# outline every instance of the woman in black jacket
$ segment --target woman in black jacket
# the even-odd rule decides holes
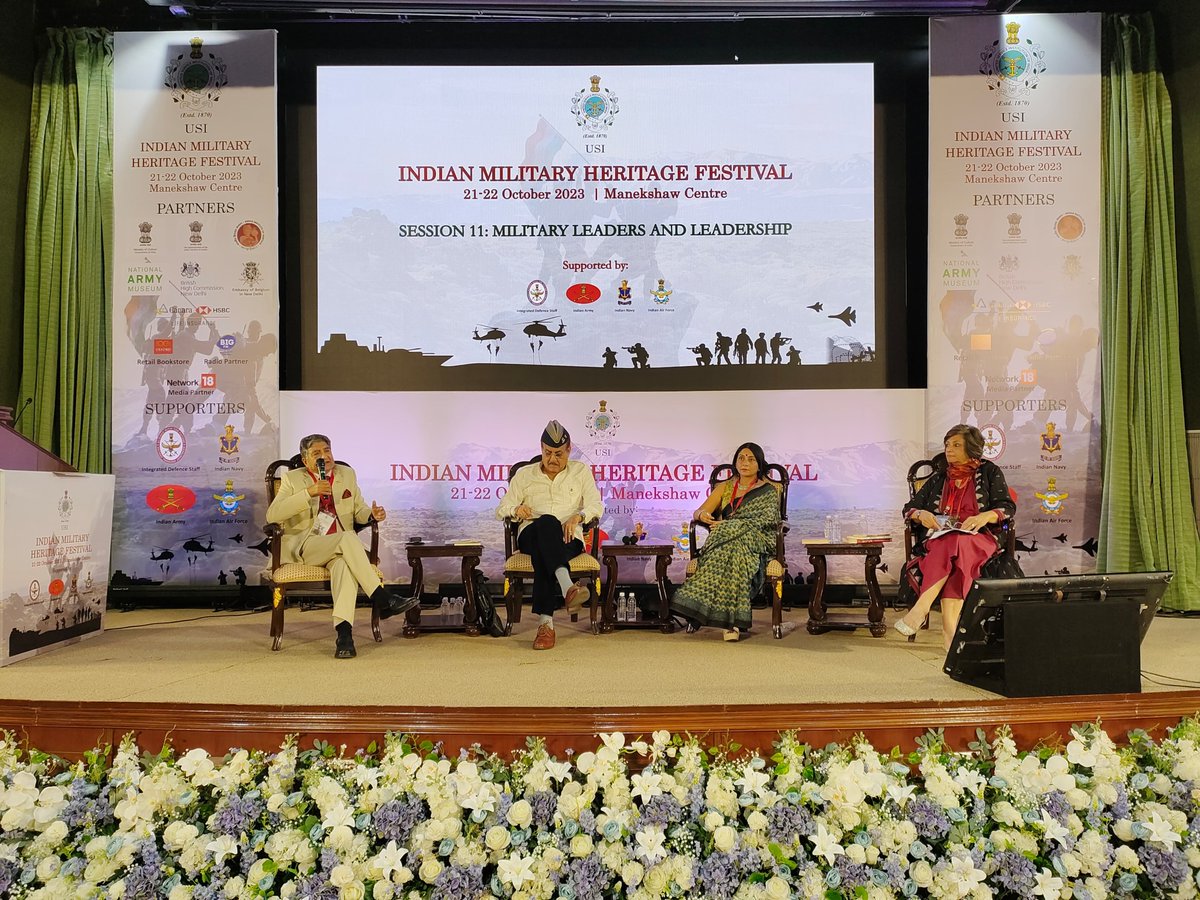
[[[912,565],[906,568],[905,576],[916,580],[917,603],[894,626],[902,635],[912,638],[928,614],[934,602],[940,598],[944,644],[948,650],[965,596],[984,565],[1000,551],[996,525],[1015,515],[1015,504],[999,466],[983,459],[984,439],[978,428],[960,423],[949,430],[944,437],[945,466],[936,470],[904,509],[904,515],[924,537]]]

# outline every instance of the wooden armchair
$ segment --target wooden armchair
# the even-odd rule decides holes
[[[787,569],[785,550],[785,536],[789,528],[787,521],[787,498],[790,477],[785,469],[777,464],[768,464],[766,477],[779,486],[780,520],[776,533],[776,547],[775,556],[767,562],[765,590],[769,591],[772,611],[772,632],[776,639],[782,638],[782,585]],[[705,523],[693,519],[689,524],[689,547],[690,557],[685,570],[685,580],[695,572],[700,548],[697,541],[697,527],[710,530]],[[721,484],[738,476],[733,465],[726,463],[713,466],[709,481],[709,494]]]
[[[286,602],[289,591],[330,592],[330,574],[326,567],[281,560],[281,550],[283,527],[277,523],[267,523],[263,529],[270,542],[270,568],[262,574],[262,582],[272,589],[272,614],[270,630],[273,652],[281,649]],[[283,473],[304,466],[298,453],[289,459],[273,461],[266,469],[265,481],[269,503],[275,499]],[[372,518],[367,524],[355,524],[356,532],[370,529],[370,545],[367,556],[382,580],[382,573],[378,570],[379,558],[378,550],[379,542],[378,523]],[[381,642],[379,609],[372,603],[371,631],[376,642]],[[345,463],[337,460],[336,465],[350,467]]]
[[[520,622],[524,583],[526,579],[532,580],[534,572],[531,557],[518,549],[517,540],[520,522],[508,518],[505,522],[505,536],[504,593],[508,623],[506,632],[511,633],[513,623]],[[593,612],[599,603],[600,586],[599,579],[600,573],[598,532],[594,533],[592,541],[588,539],[588,532],[598,528],[598,518],[583,523],[585,551],[572,559],[568,567],[572,581],[587,579],[590,586],[589,603]],[[525,466],[540,463],[542,457],[538,455],[528,460],[522,460],[510,466],[507,479],[510,483],[516,472]],[[577,621],[578,615],[573,613],[570,620]]]

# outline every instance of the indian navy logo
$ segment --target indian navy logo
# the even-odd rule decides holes
[[[617,303],[621,306],[628,306],[632,304],[632,291],[626,279],[622,279],[621,283],[617,290]]]
[[[588,134],[599,132],[610,126],[619,110],[618,98],[610,89],[600,87],[601,76],[594,75],[590,77],[590,87],[582,89],[572,97],[571,111],[580,127]]]
[[[66,525],[70,518],[73,508],[73,502],[70,497],[68,491],[64,490],[63,496],[57,501],[57,509],[61,524]]]
[[[212,495],[214,499],[218,501],[218,510],[221,515],[226,516],[235,516],[239,509],[240,503],[245,499],[245,495],[235,493],[232,480],[227,480],[225,484],[225,491],[219,494]]]
[[[226,424],[224,427],[224,433],[219,439],[219,450],[222,462],[229,462],[236,461],[240,450],[240,436],[236,434],[232,425]]]
[[[1006,448],[1006,437],[1003,428],[996,424],[989,424],[980,429],[984,440],[983,458],[994,461],[1002,457]]]
[[[227,83],[226,65],[222,58],[212,53],[203,51],[203,38],[195,37],[190,40],[190,51],[176,56],[167,66],[165,86],[170,90],[173,101],[190,110],[200,110],[209,108],[218,101],[221,90]]]
[[[548,288],[544,281],[536,278],[527,285],[527,300],[531,305],[540,306],[544,304],[548,298]]]
[[[156,443],[156,448],[160,459],[167,463],[174,463],[179,461],[183,456],[186,450],[186,439],[182,430],[174,426],[168,426],[159,433]]]
[[[244,264],[241,279],[244,284],[248,287],[253,287],[257,285],[262,278],[262,274],[259,269],[256,262],[251,261]]]
[[[1035,492],[1034,496],[1040,501],[1041,508],[1047,515],[1058,516],[1064,512],[1065,507],[1064,502],[1070,496],[1065,492],[1059,492],[1056,488],[1056,481],[1055,477],[1049,477],[1047,488],[1044,492]]]
[[[1062,435],[1056,432],[1056,426],[1054,422],[1047,422],[1046,429],[1041,435],[1040,455],[1042,460],[1047,462],[1062,460]]]
[[[1007,97],[1021,96],[1036,88],[1041,74],[1046,71],[1045,59],[1046,51],[1033,41],[1020,39],[1019,34],[1021,26],[1019,22],[1009,22],[1005,24],[1007,36],[1003,41],[997,40],[981,52],[980,74],[985,77],[989,90],[994,90]]]
[[[657,280],[657,288],[650,291],[651,296],[654,302],[659,305],[664,305],[668,303],[673,290],[666,288],[665,280],[661,278]]]
[[[586,422],[586,427],[591,437],[606,440],[611,438],[619,428],[620,418],[616,413],[608,409],[606,400],[601,400],[597,409],[593,409],[588,415]]]
[[[151,223],[143,221],[138,226],[140,234],[139,243],[143,245],[148,245],[152,242],[151,233],[153,227]]]
[[[196,278],[200,273],[200,265],[196,262],[184,262],[181,267],[181,275],[186,278]]]

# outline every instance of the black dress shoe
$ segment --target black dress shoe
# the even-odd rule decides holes
[[[352,630],[352,626],[347,622],[339,622],[336,627],[335,658],[340,659],[349,659],[356,657],[356,650],[353,639]]]
[[[403,614],[419,605],[419,598],[415,596],[411,597],[399,597],[392,593],[386,586],[381,584],[371,596],[372,601],[378,607],[380,619],[387,619],[393,616]]]

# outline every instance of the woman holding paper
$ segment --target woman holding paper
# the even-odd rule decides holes
[[[1015,504],[1000,467],[983,458],[984,440],[978,428],[962,424],[952,427],[944,437],[944,459],[935,459],[935,470],[903,511],[916,530],[919,543],[902,577],[909,579],[918,599],[906,615],[895,623],[896,630],[912,640],[934,603],[940,597],[944,645],[949,648],[965,596],[985,565],[1001,548],[994,527],[1015,514]]]

